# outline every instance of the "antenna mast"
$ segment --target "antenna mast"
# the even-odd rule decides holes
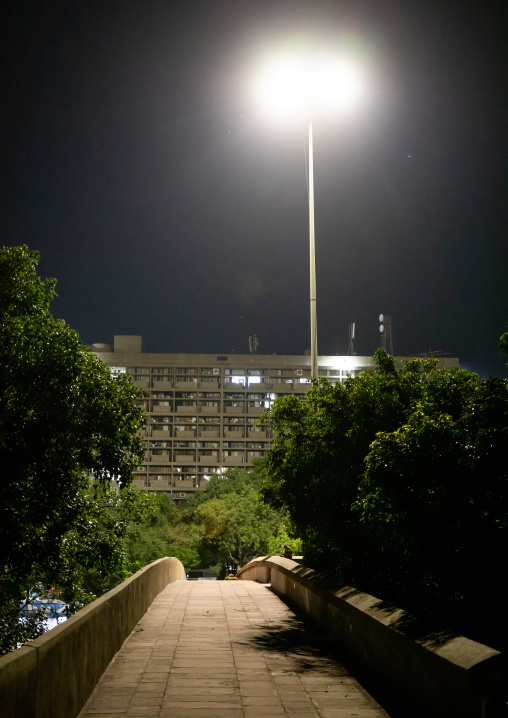
[[[389,355],[393,356],[392,328],[391,316],[380,314],[379,317],[380,327],[379,325],[379,330],[381,334],[381,348],[385,349]]]
[[[347,356],[355,356],[356,354],[354,350],[355,328],[355,324],[354,322],[349,324],[349,344]]]
[[[254,335],[249,336],[249,349],[251,354],[256,354],[259,346],[258,340],[256,334],[252,334]]]

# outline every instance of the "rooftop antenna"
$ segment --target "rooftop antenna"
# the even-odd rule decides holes
[[[379,324],[380,322],[379,330],[381,334],[381,346],[389,355],[393,356],[392,328],[391,316],[380,314],[379,317]]]
[[[252,334],[254,335],[249,336],[249,350],[251,354],[256,354],[259,346],[258,340],[256,334]]]
[[[349,345],[347,355],[350,356],[355,356],[356,354],[354,350],[355,328],[355,324],[354,322],[349,324]]]

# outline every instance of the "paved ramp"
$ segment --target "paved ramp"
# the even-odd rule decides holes
[[[171,584],[159,595],[107,669],[95,691],[80,714],[84,718],[119,718],[134,716],[153,718],[267,718],[279,716],[294,718],[388,718],[386,714],[347,671],[329,652],[326,639],[307,630],[288,607],[265,586],[251,581],[179,581]]]

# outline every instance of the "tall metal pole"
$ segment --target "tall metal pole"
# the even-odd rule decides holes
[[[316,281],[315,258],[315,239],[314,216],[314,194],[313,149],[313,137],[312,120],[309,120],[309,182],[308,186],[309,198],[309,240],[310,262],[310,315],[311,337],[311,378],[318,378],[317,326],[316,299]]]

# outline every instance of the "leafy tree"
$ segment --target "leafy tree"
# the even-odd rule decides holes
[[[504,355],[508,355],[508,331],[507,331],[500,337],[498,346],[500,350]]]
[[[381,548],[376,580],[395,599],[417,606],[419,610],[446,615],[448,624],[466,626],[482,640],[492,643],[508,641],[508,625],[505,618],[503,573],[500,569],[508,550],[508,476],[506,466],[506,447],[508,443],[508,381],[490,377],[485,382],[476,382],[472,392],[464,391],[462,406],[453,414],[442,412],[424,401],[415,408],[405,425],[394,432],[379,432],[366,459],[366,470],[359,488],[358,505],[362,522],[373,544]],[[474,617],[481,615],[479,623]]]
[[[223,563],[228,564],[232,562],[243,565],[255,557],[267,553],[270,539],[277,533],[281,522],[280,513],[265,505],[260,499],[261,478],[256,472],[231,467],[224,475],[211,477],[207,491],[194,498],[194,517],[199,523],[203,538],[201,551],[204,561],[211,564]]]
[[[139,432],[145,418],[134,400],[139,394],[125,375],[112,376],[110,370],[82,345],[77,334],[50,314],[49,305],[54,294],[55,280],[41,280],[36,273],[38,254],[23,246],[0,249],[0,461],[3,471],[0,493],[0,629],[10,636],[1,644],[4,651],[26,637],[26,633],[16,640],[20,601],[36,583],[43,580],[52,586],[61,586],[68,601],[83,600],[78,566],[95,568],[104,573],[120,567],[123,559],[122,544],[115,537],[123,532],[124,518],[110,514],[102,504],[112,499],[88,491],[91,476],[102,486],[116,476],[124,487],[130,483],[133,469],[142,459],[143,447]],[[127,495],[121,492],[123,506],[134,505]]]
[[[425,378],[435,374],[435,361],[408,362],[402,372],[396,372],[393,359],[380,349],[376,354],[377,369],[334,385],[324,380],[315,383],[303,403],[291,396],[276,400],[269,417],[276,436],[268,453],[262,494],[271,505],[288,511],[295,531],[303,539],[305,558],[324,571],[334,567],[347,582],[359,574],[359,560],[368,573],[369,559],[359,519],[351,510],[351,504],[355,502],[364,459],[378,430],[396,430],[405,420],[409,406],[420,397]]]
[[[272,552],[281,553],[285,543],[291,543],[297,553],[301,548],[301,542],[290,537],[285,522],[289,527],[289,521],[278,512],[269,508],[260,501],[259,489],[262,481],[259,471],[255,468],[248,471],[231,468],[224,475],[213,477],[206,492],[200,492],[185,504],[177,506],[168,495],[161,493],[151,497],[155,500],[156,511],[141,522],[130,522],[125,541],[126,565],[129,571],[134,571],[158,558],[169,555],[179,557],[186,569],[214,567],[219,572],[223,566],[236,562],[243,564],[255,556]],[[121,576],[116,574],[101,582],[102,590],[106,590],[120,580]]]
[[[201,533],[198,525],[192,522],[192,517],[186,506],[176,506],[171,498],[166,494],[161,493],[154,496],[157,510],[142,523],[132,523],[127,533],[126,548],[128,568],[133,572],[157,559],[167,556],[179,557],[187,571],[200,565],[200,556],[198,551],[201,541]]]
[[[317,567],[363,589],[419,612],[423,612],[462,630],[491,636],[486,613],[508,639],[508,628],[503,614],[500,566],[507,551],[508,480],[505,457],[508,440],[508,382],[493,378],[481,382],[477,375],[458,369],[438,372],[434,361],[409,360],[399,372],[384,351],[376,352],[377,369],[333,386],[325,381],[316,382],[303,405],[291,397],[276,401],[270,417],[276,436],[267,458],[263,494],[274,506],[287,508],[294,526],[303,535],[305,556]],[[472,626],[471,615],[481,615],[482,625]]]
[[[283,555],[286,545],[290,546],[293,556],[299,556],[302,552],[302,540],[299,538],[295,538],[288,527],[285,523],[281,523],[278,527],[276,535],[273,535],[269,538],[267,552],[269,556]]]

